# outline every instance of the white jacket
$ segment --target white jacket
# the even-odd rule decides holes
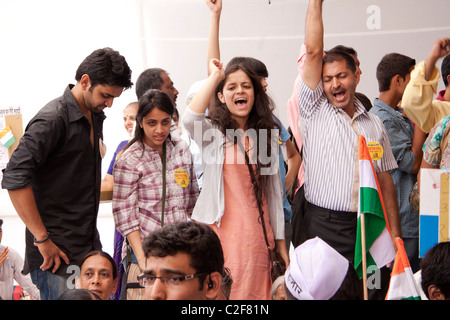
[[[183,116],[183,125],[197,144],[201,148],[202,162],[204,170],[203,179],[203,187],[193,211],[191,218],[196,221],[207,224],[211,224],[216,223],[220,228],[220,224],[224,211],[224,187],[223,178],[224,146],[225,138],[218,128],[211,123],[211,121],[205,118],[205,114],[198,114],[187,108]],[[283,192],[279,168],[277,163],[275,174],[268,175],[266,190],[266,197],[269,210],[270,224],[272,228],[275,240],[280,240],[285,238],[284,231],[285,225],[282,198]]]

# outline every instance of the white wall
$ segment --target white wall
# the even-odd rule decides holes
[[[140,72],[149,67],[161,67],[167,70],[179,91],[178,105],[181,115],[185,108],[185,98],[191,84],[206,77],[206,51],[210,14],[204,0],[38,0],[0,0],[0,107],[21,106],[25,125],[44,104],[61,94],[68,83],[72,83],[76,69],[85,56],[97,48],[108,46],[120,51],[126,58],[133,71],[134,83]],[[375,74],[376,66],[383,55],[394,51],[408,55],[419,61],[425,58],[436,38],[450,36],[450,21],[448,17],[450,0],[325,0],[324,5],[325,49],[341,44],[354,47],[358,52],[363,74],[358,90],[373,99],[377,96],[378,90]],[[277,106],[277,114],[287,127],[285,107],[296,75],[296,62],[300,46],[303,40],[307,0],[272,0],[270,6],[267,0],[224,0],[221,24],[221,45],[222,59],[225,63],[237,55],[253,56],[265,62],[269,70],[269,92]],[[117,144],[126,137],[122,124],[122,109],[136,97],[133,88],[122,95],[107,112],[104,134],[108,149],[103,168],[104,174]],[[23,223],[18,219],[5,190],[0,190],[0,216],[5,220],[3,243],[23,252]],[[99,223],[105,250],[111,253],[113,228],[111,221],[110,204],[102,204]],[[370,11],[373,5],[379,12]]]

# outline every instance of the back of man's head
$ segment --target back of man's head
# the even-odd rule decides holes
[[[75,80],[79,82],[84,74],[89,75],[92,87],[99,85],[107,85],[121,87],[128,90],[133,84],[131,80],[131,74],[132,72],[125,59],[119,52],[109,48],[104,48],[102,49],[98,49],[94,51],[88,56],[84,60],[79,66],[75,75]]]
[[[379,91],[382,92],[388,91],[390,89],[391,81],[394,76],[399,75],[404,79],[411,71],[416,64],[415,60],[407,56],[397,53],[389,53],[382,58],[377,67],[376,74],[379,86]]]
[[[160,73],[167,73],[166,71],[160,68],[149,68],[141,73],[136,82],[136,94],[138,99],[147,91],[150,89],[156,89],[161,90],[164,81]]]
[[[434,293],[441,294],[442,297],[446,299],[450,299],[450,242],[443,242],[437,244],[428,250],[420,263],[421,271],[421,285],[424,292],[428,299],[435,299]],[[435,292],[430,295],[430,289]]]
[[[441,74],[446,88],[448,85],[448,77],[450,74],[450,54],[447,54],[444,58],[441,65]]]

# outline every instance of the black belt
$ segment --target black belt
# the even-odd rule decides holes
[[[311,208],[314,212],[314,214],[319,214],[324,217],[328,219],[334,218],[333,219],[350,221],[358,219],[357,218],[357,212],[339,211],[329,209],[320,207],[313,204],[307,201],[306,208]]]

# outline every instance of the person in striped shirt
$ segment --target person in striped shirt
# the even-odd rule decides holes
[[[303,154],[305,181],[305,195],[307,202],[305,213],[305,235],[307,239],[319,236],[350,261],[354,260],[357,214],[359,197],[358,136],[362,134],[377,153],[372,157],[388,217],[391,234],[393,238],[401,235],[396,194],[393,182],[389,172],[397,167],[386,132],[379,118],[368,113],[362,104],[355,96],[355,92],[359,77],[354,60],[349,54],[336,50],[329,51],[324,55],[322,8],[323,0],[310,0],[306,21],[305,45],[307,54],[298,98],[300,120],[299,125],[303,142]]]

